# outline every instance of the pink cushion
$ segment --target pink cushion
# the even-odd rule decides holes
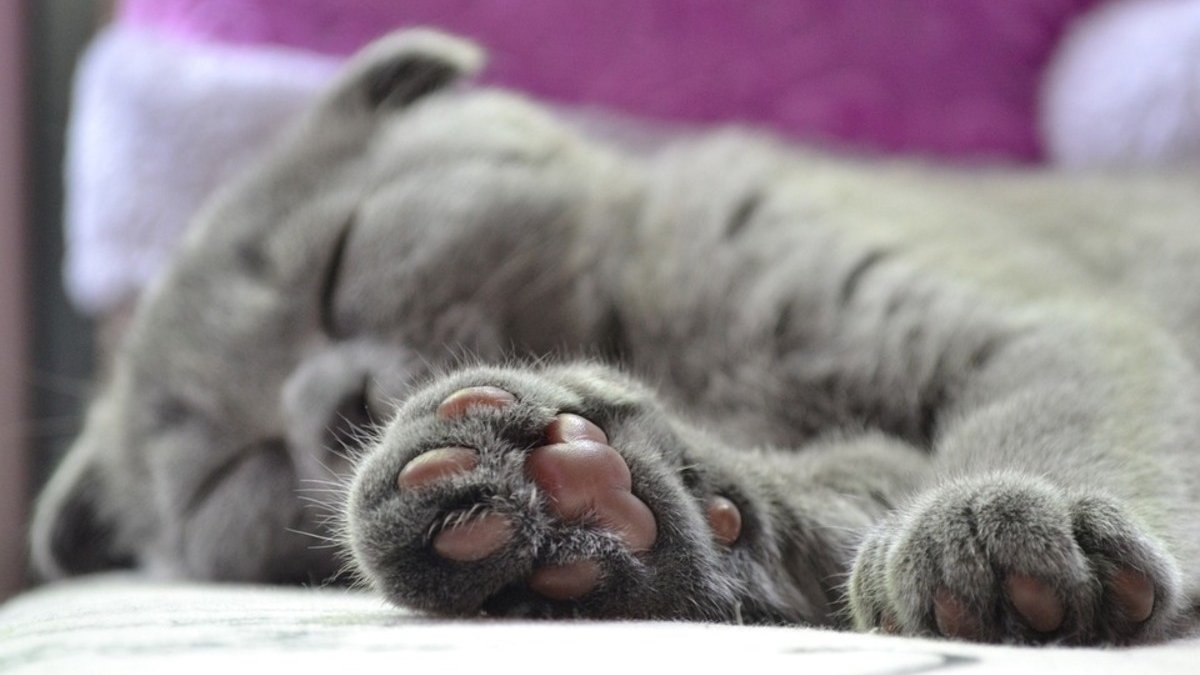
[[[1035,121],[1036,96],[1043,67],[1067,24],[1079,13],[1102,0],[606,0],[134,0],[124,0],[119,18],[195,39],[239,43],[270,43],[344,55],[381,33],[405,25],[435,26],[478,39],[492,56],[485,80],[558,102],[601,105],[637,115],[704,123],[732,121],[765,124],[794,137],[869,150],[967,158],[1041,159]]]

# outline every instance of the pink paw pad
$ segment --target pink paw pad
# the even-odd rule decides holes
[[[591,592],[599,582],[602,575],[601,569],[597,561],[584,559],[562,565],[542,567],[534,571],[529,581],[530,588],[541,595],[556,600],[572,600],[580,598]]]
[[[934,600],[934,612],[937,629],[943,636],[971,641],[977,641],[981,639],[983,630],[980,621],[972,612],[965,602],[954,595],[950,591],[943,589],[936,594]]]
[[[548,445],[535,448],[526,461],[526,469],[534,481],[550,498],[551,510],[565,521],[575,521],[588,516],[616,534],[633,552],[644,552],[651,548],[657,537],[657,525],[653,514],[643,501],[631,493],[632,481],[628,465],[616,450],[607,445],[607,437],[596,425],[578,415],[560,414],[547,430]]]
[[[397,486],[403,490],[414,490],[422,488],[449,477],[472,470],[478,462],[478,456],[475,450],[462,447],[445,447],[429,451],[413,459],[401,470],[397,479]]]
[[[565,413],[557,416],[545,431],[548,444],[534,449],[526,461],[526,472],[549,498],[551,511],[564,521],[571,522],[587,518],[615,534],[635,554],[650,550],[657,538],[657,522],[648,506],[631,492],[632,478],[628,465],[618,452],[608,445],[607,435],[594,423],[578,415]],[[590,560],[580,560],[561,565],[536,569],[529,582],[532,589],[542,595],[555,600],[573,600],[589,594],[601,580],[602,570],[597,562]]]
[[[707,504],[706,513],[706,518],[717,543],[726,547],[732,547],[740,537],[742,526],[741,512],[735,504],[727,498],[719,495],[710,498]]]
[[[1053,588],[1047,583],[1027,575],[1012,574],[1005,580],[1005,589],[1011,603],[1020,615],[1033,630],[1043,633],[1053,632],[1061,626],[1065,615],[1065,607]]]
[[[478,386],[461,389],[455,392],[441,402],[437,409],[436,415],[443,419],[455,419],[465,416],[471,409],[480,407],[503,408],[516,401],[516,397],[511,393],[499,388],[490,386]]]
[[[1114,576],[1110,587],[1117,604],[1128,620],[1138,623],[1146,621],[1151,615],[1155,606],[1156,594],[1153,583],[1147,576],[1129,568],[1123,568]]]
[[[488,513],[476,518],[472,518],[441,531],[433,540],[433,548],[441,557],[461,562],[473,562],[485,559],[499,551],[513,536],[513,527],[508,518],[496,513]]]

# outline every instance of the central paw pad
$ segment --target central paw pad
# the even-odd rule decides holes
[[[560,414],[546,432],[549,444],[534,449],[526,463],[526,470],[535,483],[550,497],[552,511],[567,522],[590,517],[619,536],[633,552],[644,552],[652,546],[657,536],[657,526],[653,515],[645,504],[631,493],[632,479],[629,469],[622,457],[610,446],[603,431],[586,419],[574,415]]]

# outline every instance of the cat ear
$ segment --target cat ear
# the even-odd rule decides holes
[[[56,472],[38,500],[31,528],[32,560],[36,573],[46,579],[54,579],[108,569],[132,567],[132,559],[118,552],[114,528],[102,514],[104,484],[98,468],[74,448]]]
[[[340,80],[334,86],[328,103],[345,111],[369,112],[401,108],[435,91],[443,89],[463,77],[475,74],[482,68],[485,58],[482,49],[472,42],[432,30],[419,29],[396,32],[371,43],[350,60]]]

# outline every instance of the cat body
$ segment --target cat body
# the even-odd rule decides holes
[[[1200,592],[1200,194],[1193,176],[1067,176],[1033,171],[935,169],[900,162],[847,161],[785,148],[768,138],[730,129],[638,157],[581,135],[518,96],[447,86],[479,65],[473,46],[433,33],[405,33],[376,42],[288,135],[261,167],[225,191],[200,215],[171,269],[143,300],[86,428],[40,499],[34,526],[34,563],[49,578],[131,563],[165,576],[287,582],[323,580],[342,563],[331,548],[314,546],[311,532],[343,544],[355,572],[396,604],[445,613],[797,622],[1003,642],[1128,643],[1164,640],[1183,629]],[[303,488],[330,486],[332,522],[307,505]],[[613,475],[616,486],[592,487],[580,466]],[[585,433],[559,431],[579,418],[591,425]]]

